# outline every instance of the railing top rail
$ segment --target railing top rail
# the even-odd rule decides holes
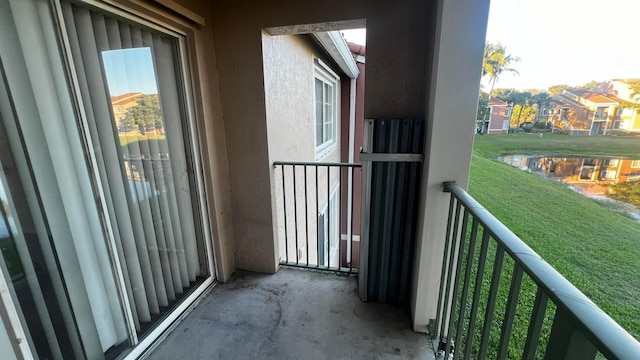
[[[273,164],[274,167],[280,165],[284,165],[307,166],[323,166],[346,167],[352,167],[357,168],[363,166],[359,163],[342,163],[320,162],[301,162],[279,161],[274,161]]]
[[[574,316],[580,329],[598,349],[602,354],[609,358],[626,359],[640,359],[640,343],[555,269],[549,264],[492,214],[481,205],[458,185],[452,182],[444,182],[445,191],[449,192],[459,200],[464,206],[504,249],[545,292],[556,305],[564,308]]]

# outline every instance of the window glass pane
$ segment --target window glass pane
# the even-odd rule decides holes
[[[324,112],[323,101],[323,84],[321,80],[315,78],[315,103],[316,111],[315,115],[316,133],[316,146],[320,145],[324,142],[323,129],[322,125],[324,120],[323,116]]]
[[[20,139],[8,136],[3,119],[0,115],[0,252],[0,272],[11,285],[15,301],[22,310],[22,321],[36,356],[40,358],[74,358],[70,335],[65,326],[59,301],[54,292],[54,284],[49,271],[57,271],[56,267],[51,268],[51,261],[48,265],[45,256],[52,260],[53,256],[48,246],[49,238],[41,227],[39,234],[33,215],[40,216],[39,221],[44,221],[36,209],[31,209],[27,200],[25,185],[30,183],[31,179],[21,179],[18,167],[27,167],[27,163],[18,164],[9,145],[10,141],[19,147]],[[60,294],[64,295],[63,285],[58,283]]]
[[[210,275],[204,240],[204,229],[200,211],[200,196],[197,181],[196,167],[186,97],[178,39],[71,1],[63,1],[63,10],[83,107],[87,117],[85,135],[89,137],[95,153],[95,165],[113,235],[113,243],[123,271],[126,294],[132,315],[130,322],[140,337],[144,337]],[[114,344],[106,357],[117,356],[128,344]]]

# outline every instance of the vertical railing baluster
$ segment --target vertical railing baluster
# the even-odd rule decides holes
[[[327,234],[327,247],[326,245],[327,251],[327,269],[331,268],[330,267],[330,259],[331,237],[332,233],[331,232],[331,201],[330,178],[330,166],[327,166],[327,217],[326,215],[327,221],[327,226],[326,230]]]
[[[477,234],[478,227],[478,223],[474,216],[472,223],[470,238],[468,247],[467,260],[463,285],[463,290],[461,298],[460,313],[457,326],[456,335],[456,339],[454,343],[456,346],[460,347],[461,342],[464,319],[464,317],[470,284],[471,274],[473,266]],[[453,358],[459,358],[456,355],[461,353],[460,348],[458,352]]]
[[[537,290],[532,311],[526,340],[522,358],[524,360],[534,360],[537,347],[540,337],[548,302],[548,296],[540,286]]]
[[[506,359],[508,355],[508,346],[510,341],[513,324],[517,308],[523,273],[523,269],[518,264],[514,262],[514,267],[512,275],[512,280],[505,313],[502,324],[501,336],[498,348],[498,360]]]
[[[319,186],[318,178],[319,166],[315,165],[315,190],[316,200],[315,198],[316,208],[315,216],[316,224],[316,249],[317,247],[316,256],[316,267],[319,268],[320,266],[320,227],[318,222],[319,220]]]
[[[489,232],[484,228],[483,233],[480,254],[478,259],[478,263],[475,286],[472,302],[468,328],[467,342],[465,348],[465,354],[464,359],[470,359],[475,333],[475,329],[477,318],[477,313],[482,290],[485,267],[489,241]]]
[[[285,259],[286,263],[289,263],[288,254],[288,247],[289,243],[288,242],[287,221],[286,198],[285,174],[285,165],[281,165],[282,182],[283,194],[283,204],[284,222],[285,244]]]
[[[447,306],[446,302],[443,303],[443,295],[447,294],[446,298],[448,295],[445,287],[445,283],[448,278],[447,275],[447,264],[448,266],[447,258],[449,255],[449,248],[453,243],[451,235],[454,208],[456,204],[456,197],[451,193],[446,233],[444,252],[442,260],[442,269],[440,279],[440,284],[437,309],[436,320],[434,329],[440,340],[443,336],[442,329],[444,322],[445,315],[445,310]],[[459,212],[459,205],[458,210]]]
[[[341,229],[342,223],[342,215],[343,215],[342,211],[343,205],[342,201],[343,185],[342,180],[343,174],[343,167],[337,166],[339,178],[339,185],[338,218],[337,226],[338,230],[338,270],[342,269],[342,227]]]
[[[292,168],[293,191],[294,209],[294,220],[295,242],[295,247],[296,265],[300,264],[299,263],[299,256],[298,233],[297,208],[297,189],[296,182],[297,184],[296,177],[296,165],[293,165]]]
[[[478,359],[485,359],[487,353],[489,340],[493,319],[501,274],[505,251],[498,243],[496,250],[494,265],[490,288],[489,297],[488,297],[484,323],[480,349]]]
[[[353,250],[353,242],[354,230],[353,232],[354,226],[353,224],[354,220],[354,211],[355,207],[354,203],[355,183],[355,168],[352,166],[350,166],[351,178],[351,206],[349,210],[350,212],[350,227],[351,227],[350,231],[349,248],[350,246],[349,267],[349,272],[352,272],[353,266],[353,259],[354,255]]]
[[[305,205],[305,212],[304,210],[305,218],[305,244],[306,256],[305,260],[307,267],[309,264],[309,235],[308,212],[308,204],[307,173],[307,165],[304,165],[304,183]]]
[[[462,276],[461,274],[464,255],[465,254],[466,232],[469,217],[468,210],[465,208],[463,213],[462,224],[460,231],[457,257],[457,261],[454,284],[452,292],[451,304],[449,318],[447,333],[447,342],[445,352],[445,357],[447,359],[452,349],[452,333],[453,325],[455,322],[456,307],[459,283]]]

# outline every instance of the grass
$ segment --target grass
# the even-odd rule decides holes
[[[636,338],[640,339],[640,243],[640,224],[626,216],[608,209],[598,202],[575,193],[561,184],[545,180],[535,174],[527,173],[493,159],[497,156],[508,154],[561,155],[640,158],[640,137],[614,137],[610,136],[586,137],[546,134],[541,138],[536,134],[476,135],[471,170],[469,193],[532,248]],[[528,279],[523,285],[516,323],[510,347],[512,356],[517,356],[526,337],[526,326],[535,294],[535,286]],[[511,273],[511,267],[505,265],[496,315],[504,311]],[[497,317],[494,326],[500,326],[501,318]],[[548,328],[553,314],[549,313],[547,321]],[[487,274],[483,282],[488,282],[491,274]],[[491,339],[492,345],[497,345],[498,339]]]

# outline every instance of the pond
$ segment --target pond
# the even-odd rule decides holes
[[[640,222],[640,159],[626,159],[583,157],[553,157],[522,155],[510,155],[497,158],[498,160],[516,167],[522,170],[535,173],[549,180],[561,182],[565,184],[575,191],[585,196],[606,202],[611,207],[616,210],[625,212]]]

